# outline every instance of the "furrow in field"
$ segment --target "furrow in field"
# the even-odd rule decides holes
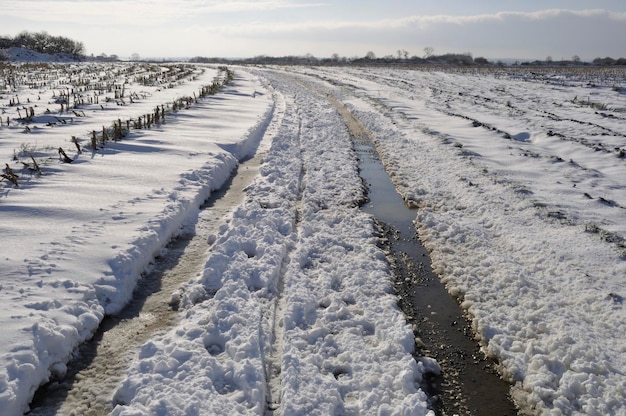
[[[547,222],[560,221],[594,230],[623,250],[626,233],[620,219],[626,205],[620,177],[626,175],[626,163],[623,157],[623,127],[611,117],[599,115],[597,111],[571,102],[573,91],[587,91],[589,87],[579,86],[571,91],[559,86],[544,86],[535,82],[468,74],[432,73],[420,71],[383,74],[363,70],[351,76],[349,84],[365,86],[355,92],[365,97],[382,112],[390,117],[411,136],[426,133],[434,140],[454,147],[461,163],[467,163],[481,167],[485,175],[495,182],[525,196],[527,200]],[[603,90],[594,87],[591,92],[614,102],[619,107],[618,93],[607,87]],[[549,113],[561,114],[556,122],[545,115]],[[354,77],[364,78],[359,84]],[[595,205],[601,210],[588,210]]]
[[[514,384],[513,393],[518,405],[529,414],[593,412],[613,414],[622,410],[623,377],[618,368],[623,358],[623,343],[614,330],[622,324],[623,258],[623,203],[623,160],[613,155],[533,131],[541,131],[541,116],[528,111],[507,115],[502,105],[472,107],[473,101],[452,92],[456,88],[475,83],[477,88],[496,84],[492,77],[482,80],[472,76],[449,83],[449,74],[434,74],[439,86],[451,85],[449,93],[423,100],[416,93],[383,83],[370,85],[359,95],[367,97],[367,103],[353,101],[359,115],[370,129],[380,135],[379,146],[403,195],[420,207],[416,224],[433,257],[434,268],[472,317],[474,330],[482,339],[484,351],[500,359],[502,375]],[[473,127],[471,121],[445,115],[450,109],[496,127],[501,133]],[[539,96],[554,97],[541,83],[524,85]],[[589,114],[573,107],[571,118],[583,121]],[[513,106],[529,95],[509,94]],[[568,155],[552,162],[544,155]],[[570,388],[573,377],[577,379],[582,389]],[[364,72],[365,81],[356,85],[366,85],[372,78]],[[616,245],[603,244],[595,233]],[[399,73],[398,77],[410,78],[411,74]],[[573,122],[572,131],[583,124]],[[511,132],[511,138],[505,138],[503,132]],[[601,226],[581,226],[587,222]],[[604,227],[615,234],[604,233]]]

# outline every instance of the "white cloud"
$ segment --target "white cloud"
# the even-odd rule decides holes
[[[575,54],[589,60],[598,56],[623,56],[621,41],[626,14],[600,10],[575,11],[552,9],[535,12],[505,12],[467,16],[438,15],[434,16],[411,16],[395,19],[383,19],[367,21],[347,20],[260,21],[223,25],[196,25],[189,28],[190,32],[203,37],[219,36],[223,39],[247,39],[256,46],[261,39],[270,40],[273,48],[278,50],[278,45],[286,45],[284,39],[289,39],[291,48],[283,54],[293,54],[333,50],[349,55],[348,49],[358,47],[364,50],[376,49],[377,54],[385,54],[403,48],[419,53],[426,46],[434,46],[437,53],[472,51],[477,56],[543,59],[549,55],[568,58]],[[298,41],[305,50],[295,50]],[[256,53],[240,54],[250,56]]]
[[[237,0],[197,0],[189,3],[194,3],[193,10],[202,12],[221,13],[232,13],[256,11],[266,11],[286,9],[318,7],[326,5],[325,3],[298,3],[290,1],[278,0],[251,0],[247,1]]]
[[[193,18],[207,14],[234,14],[244,12],[266,11],[307,8],[324,6],[324,3],[301,3],[284,0],[167,0],[99,0],[94,1],[76,0],[9,0],[2,3],[2,14],[6,17],[12,17],[43,22],[70,22],[91,25],[121,25],[125,24],[142,25],[154,25],[172,23],[181,18]]]
[[[120,0],[90,1],[54,0],[38,0],[16,1],[11,0],[2,5],[4,17],[14,17],[32,21],[50,23],[69,22],[73,24],[96,25],[109,25],[132,24],[136,25],[164,23],[171,19],[175,19],[184,15],[184,9],[178,8],[179,2],[166,2],[143,0],[128,1]]]
[[[626,22],[626,13],[611,12],[603,10],[570,11],[565,10],[553,9],[535,12],[504,12],[467,16],[438,15],[430,16],[411,16],[394,19],[390,18],[370,21],[342,20],[285,22],[277,21],[268,22],[260,20],[237,25],[228,24],[223,26],[217,25],[197,26],[196,30],[200,31],[239,35],[257,35],[261,33],[286,33],[319,31],[366,30],[379,31],[407,29],[434,30],[438,27],[449,25],[466,26],[493,23],[505,24],[511,22],[555,21],[574,17],[582,19],[591,18]]]

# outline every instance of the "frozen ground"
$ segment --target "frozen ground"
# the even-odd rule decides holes
[[[179,84],[138,92],[133,103],[82,106],[85,115],[64,118],[57,105],[49,110],[67,123],[18,124],[16,106],[8,106],[9,98],[54,100],[45,86],[3,92],[2,104],[12,124],[0,127],[0,155],[21,175],[19,188],[4,180],[0,201],[2,246],[0,319],[6,335],[0,344],[0,404],[13,415],[23,412],[37,384],[51,377],[61,377],[72,349],[91,334],[105,313],[113,313],[124,304],[145,267],[183,223],[193,220],[200,202],[224,182],[239,160],[249,154],[262,139],[272,143],[260,174],[249,188],[245,202],[226,217],[218,234],[206,237],[211,244],[203,270],[171,297],[181,306],[179,325],[145,344],[114,397],[116,415],[165,414],[428,414],[427,399],[418,386],[425,371],[437,371],[437,364],[428,358],[413,360],[413,340],[391,290],[391,269],[377,245],[374,221],[356,207],[364,196],[348,131],[325,95],[330,93],[348,106],[373,134],[385,163],[404,199],[419,207],[416,226],[432,254],[434,268],[469,313],[485,353],[497,359],[523,414],[626,414],[626,358],[624,297],[625,177],[625,73],[440,72],[334,68],[236,69],[237,80],[218,95],[203,99],[149,130],[134,130],[125,139],[93,152],[68,152],[74,161],[69,165],[46,157],[60,146],[71,150],[70,136],[82,137],[117,118],[136,117],[158,104],[189,95],[218,75],[209,67]],[[30,153],[45,162],[42,175],[28,174],[12,159],[15,148],[25,163]]]

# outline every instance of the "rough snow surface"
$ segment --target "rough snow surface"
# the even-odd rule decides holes
[[[281,123],[259,177],[248,189],[246,202],[232,213],[218,236],[211,236],[213,247],[202,276],[186,285],[178,296],[185,316],[174,330],[144,346],[138,360],[117,392],[115,415],[156,414],[265,414],[269,409],[285,415],[346,414],[431,415],[426,397],[419,387],[425,368],[412,357],[414,342],[411,328],[406,324],[391,288],[391,271],[383,252],[378,248],[373,220],[357,208],[364,194],[346,125],[326,98],[271,74],[270,80],[285,102]],[[424,360],[431,368],[437,364]]]

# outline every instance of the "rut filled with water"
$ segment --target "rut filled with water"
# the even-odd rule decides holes
[[[442,370],[440,375],[431,374],[423,387],[433,399],[432,405],[438,415],[516,415],[517,411],[509,395],[510,385],[500,378],[493,362],[485,357],[474,338],[469,322],[458,303],[449,293],[432,270],[429,254],[418,238],[414,222],[417,212],[405,204],[388,175],[372,143],[370,134],[341,103],[329,97],[331,101],[340,112],[354,137],[354,146],[359,159],[360,174],[368,190],[368,202],[361,208],[376,218],[384,231],[387,247],[394,269],[395,287],[398,294],[400,305],[413,328],[416,341],[416,354],[436,359]]]

